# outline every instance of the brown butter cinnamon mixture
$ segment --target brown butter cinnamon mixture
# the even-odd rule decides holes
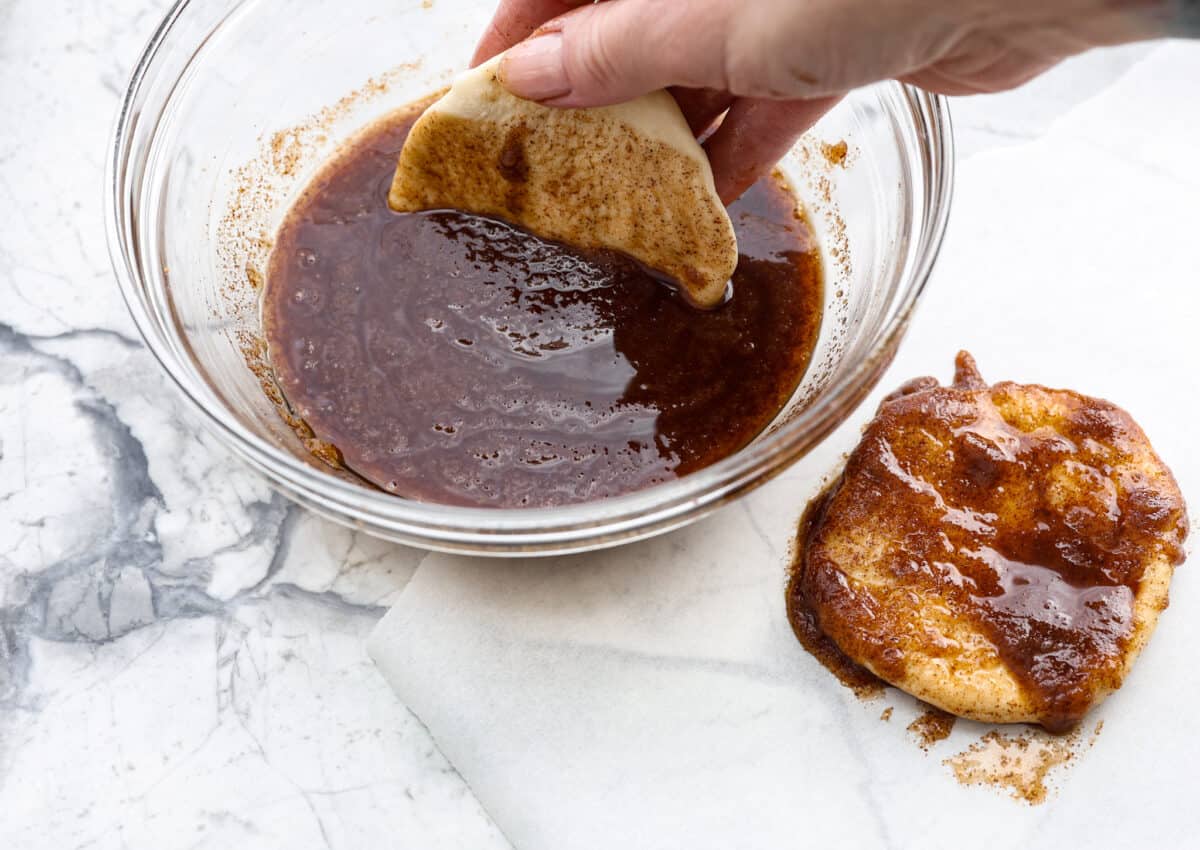
[[[382,488],[407,498],[458,505],[533,507],[588,501],[627,493],[699,470],[741,449],[776,417],[805,373],[819,330],[823,304],[820,252],[793,195],[780,180],[763,180],[729,210],[742,251],[730,301],[711,311],[697,311],[647,270],[619,253],[579,250],[534,236],[501,221],[447,210],[402,215],[388,208],[387,197],[398,154],[418,113],[413,110],[370,130],[317,177],[286,219],[271,258],[264,304],[264,321],[273,369],[291,409],[321,440],[338,448],[346,466]],[[500,165],[518,175],[522,159],[513,152]]]

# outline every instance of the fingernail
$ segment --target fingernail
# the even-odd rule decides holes
[[[513,93],[525,99],[539,102],[561,97],[571,92],[571,86],[567,77],[563,61],[563,38],[560,32],[552,32],[532,38],[513,47],[506,54],[501,64],[500,74],[503,84]]]

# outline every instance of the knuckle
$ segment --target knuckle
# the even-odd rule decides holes
[[[593,15],[590,20],[586,21],[578,33],[573,57],[574,65],[569,71],[573,84],[605,89],[610,88],[620,80],[621,66],[615,39],[603,28],[598,25]]]
[[[827,64],[811,49],[799,50],[780,30],[764,29],[761,21],[734,21],[728,29],[722,51],[722,68],[725,86],[730,91],[743,97],[782,98],[794,97],[819,84],[828,72]]]

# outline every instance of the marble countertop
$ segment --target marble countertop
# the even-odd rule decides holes
[[[235,463],[198,429],[136,336],[112,279],[102,228],[102,175],[109,128],[130,67],[168,3],[163,0],[0,0],[0,209],[0,566],[0,848],[216,848],[509,847],[423,726],[391,692],[364,653],[363,639],[415,573],[425,553],[383,544],[297,509]],[[1153,48],[1141,46],[1085,56],[1017,93],[955,104],[962,157],[1037,139],[1060,113],[1106,89]]]

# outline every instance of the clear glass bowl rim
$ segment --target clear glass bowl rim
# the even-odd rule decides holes
[[[431,549],[499,555],[585,551],[640,539],[686,525],[775,477],[829,435],[866,398],[890,363],[924,291],[942,245],[951,207],[955,158],[952,124],[945,98],[894,82],[909,108],[921,145],[918,178],[924,181],[925,212],[920,230],[913,234],[917,246],[896,303],[865,358],[847,370],[787,424],[725,460],[683,478],[622,497],[564,507],[529,509],[466,508],[410,501],[355,485],[319,470],[259,437],[231,414],[186,357],[185,347],[171,343],[172,330],[148,301],[134,258],[137,226],[129,191],[135,182],[127,180],[134,129],[142,117],[137,102],[155,69],[155,60],[193,0],[177,0],[150,39],[134,69],[115,122],[105,176],[105,218],[110,256],[122,296],[147,347],[220,443],[292,499],[333,520],[391,540]]]

